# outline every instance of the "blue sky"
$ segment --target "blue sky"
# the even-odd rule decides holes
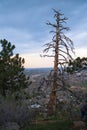
[[[70,27],[70,31],[66,33],[72,40],[74,42],[74,46],[76,53],[76,57],[79,56],[87,56],[87,0],[0,0],[0,39],[6,38],[4,39],[6,39],[16,46],[15,52],[20,54],[21,56],[25,58],[25,67],[49,67],[53,66],[53,59],[51,58],[40,58],[40,56],[39,56],[42,52],[43,48],[42,46],[46,43],[50,41],[51,39],[49,32],[52,28],[51,28],[45,24],[49,20],[50,22],[54,22],[54,17],[53,19],[54,12],[53,14],[52,8],[56,9],[57,10],[61,10],[62,14],[63,12],[65,16],[68,17],[67,26]]]

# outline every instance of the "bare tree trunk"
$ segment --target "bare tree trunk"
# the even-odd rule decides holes
[[[63,23],[66,23],[67,18],[63,16],[64,15],[59,12],[55,10],[53,11],[55,12],[54,17],[56,22],[53,24],[49,22],[46,24],[51,26],[56,29],[55,30],[54,32],[54,30],[50,32],[53,32],[54,34],[52,41],[49,43],[45,44],[46,46],[46,47],[43,52],[45,53],[49,53],[47,52],[52,49],[53,51],[52,56],[51,54],[49,55],[46,54],[42,56],[46,57],[44,56],[53,57],[54,57],[54,68],[53,81],[52,79],[53,84],[50,96],[50,99],[48,105],[48,115],[53,115],[55,109],[56,103],[56,92],[58,88],[57,88],[59,85],[59,80],[58,82],[59,77],[57,76],[59,76],[58,71],[59,65],[63,64],[61,65],[67,64],[69,59],[72,59],[72,57],[70,53],[70,51],[73,52],[73,42],[63,33],[64,29],[66,31],[70,30],[68,29],[70,28],[63,26]],[[68,55],[68,59],[67,57]]]
[[[56,37],[55,50],[54,63],[54,70],[53,81],[53,85],[52,90],[50,96],[49,105],[48,109],[49,108],[48,116],[49,114],[49,116],[53,115],[54,110],[55,112],[56,100],[56,92],[58,85],[58,51],[59,53],[58,46],[58,35],[59,31],[58,27],[58,23],[57,22],[56,33]]]

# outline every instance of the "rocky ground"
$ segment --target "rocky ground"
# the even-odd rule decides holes
[[[20,94],[22,95],[21,102],[23,107],[22,107],[19,105],[16,109],[16,104],[15,104],[12,102],[10,106],[9,101],[5,102],[2,101],[2,104],[0,99],[0,111],[1,121],[5,119],[4,118],[8,120],[8,122],[1,128],[0,129],[5,130],[11,127],[11,129],[17,130],[17,129],[19,130],[19,128],[21,125],[20,126],[17,124],[21,124],[25,121],[27,121],[27,117],[28,115],[27,110],[29,113],[29,117],[30,119],[30,114],[29,110],[36,109],[41,110],[38,112],[42,112],[44,113],[44,117],[46,117],[47,111],[47,105],[49,101],[51,91],[52,87],[52,84],[49,82],[47,82],[50,77],[49,76],[50,71],[41,71],[37,72],[33,71],[33,73],[31,72],[32,73],[27,72],[27,75],[29,75],[32,82],[32,84],[25,90],[27,97],[24,96],[24,99],[22,93]],[[63,89],[57,91],[56,108],[58,108],[58,110],[61,110],[69,112],[70,110],[70,117],[71,115],[73,120],[73,118],[76,120],[78,116],[80,120],[80,114],[79,112],[81,103],[84,102],[85,99],[87,99],[87,70],[83,70],[79,72],[75,72],[74,74],[69,74],[65,73],[63,76],[64,80],[65,80],[64,84]],[[73,124],[75,125],[80,124],[77,122]],[[13,117],[15,117],[15,120],[12,121]],[[27,105],[27,104],[29,109],[27,109]],[[25,110],[25,105],[26,107],[26,109]],[[78,112],[76,110],[77,108]],[[1,111],[4,110],[4,112]],[[9,116],[6,115],[10,114],[9,115]],[[31,118],[30,121],[32,118],[31,116]],[[9,107],[8,105],[9,103]],[[72,110],[74,111],[71,111]],[[31,115],[32,117],[32,114]],[[20,122],[21,121],[23,122]],[[18,123],[19,122],[21,123]],[[81,125],[81,122],[80,123]]]
[[[64,90],[66,89],[59,91],[57,91],[57,103],[59,103],[64,104],[62,103],[68,104],[72,104],[70,103],[74,104],[78,103],[83,100],[87,97],[87,70],[83,70],[79,72],[75,72],[74,74],[65,74],[65,85],[64,87],[68,88],[68,90]],[[32,83],[27,90],[27,92],[30,96],[32,98],[28,100],[31,105],[31,107],[37,107],[37,108],[39,107],[46,108],[47,105],[50,97],[50,93],[51,91],[52,85],[48,84],[47,86],[46,81],[47,79],[48,81],[48,75],[50,71],[44,71],[46,72],[42,71],[44,72],[34,73],[36,72],[30,74],[30,78],[32,81]]]

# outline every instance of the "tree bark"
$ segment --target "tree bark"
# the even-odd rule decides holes
[[[50,96],[49,106],[49,110],[48,114],[49,116],[53,115],[54,112],[56,108],[55,109],[56,105],[56,92],[58,85],[58,62],[59,50],[58,46],[59,40],[58,40],[59,26],[59,16],[58,19],[56,29],[56,37],[55,50],[54,63],[54,70],[53,81],[53,85],[52,90]]]

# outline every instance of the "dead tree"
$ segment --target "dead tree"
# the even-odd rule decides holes
[[[51,26],[55,29],[52,31],[50,31],[54,34],[51,42],[44,45],[47,47],[43,50],[43,53],[46,53],[42,56],[46,57],[44,56],[50,57],[54,57],[54,66],[53,81],[52,90],[50,95],[49,106],[48,104],[49,112],[48,111],[49,115],[52,115],[55,109],[56,97],[56,92],[58,88],[58,78],[59,80],[58,76],[59,76],[58,72],[60,65],[65,64],[67,64],[70,59],[72,60],[72,57],[70,52],[73,52],[73,44],[72,40],[65,35],[64,32],[69,30],[69,28],[64,26],[64,25],[66,22],[67,18],[65,17],[64,16],[61,12],[60,14],[60,11],[57,11],[53,9],[54,11],[54,16],[55,22],[54,24],[49,22],[46,24]],[[52,54],[49,55],[48,53],[50,53],[49,51],[51,50]]]

